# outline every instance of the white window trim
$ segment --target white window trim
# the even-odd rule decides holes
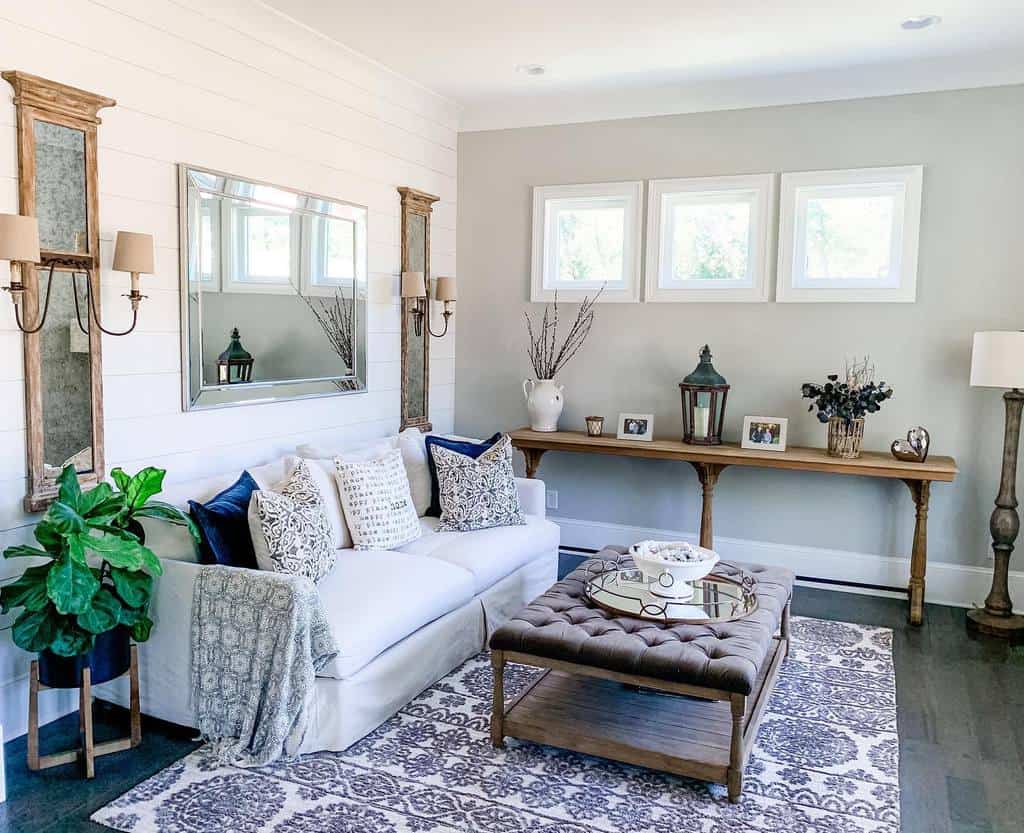
[[[337,288],[352,293],[354,284],[360,273],[360,238],[362,230],[358,218],[339,217],[317,214],[303,217],[303,233],[311,242],[309,246],[303,246],[302,253],[301,274],[301,290],[303,295],[333,297]],[[352,224],[353,244],[353,278],[344,278],[330,282],[321,282],[326,261],[326,238],[322,230],[331,219]]]
[[[581,301],[588,296],[592,299],[601,286],[602,282],[571,283],[546,281],[546,273],[552,263],[549,254],[551,243],[548,233],[548,202],[569,199],[574,200],[620,198],[626,199],[623,257],[624,286],[616,288],[609,284],[602,293],[599,302],[637,303],[640,299],[641,246],[643,200],[643,181],[558,186],[536,186],[533,190],[533,224],[532,243],[531,302],[546,302],[554,300],[556,285],[559,300],[572,303]]]
[[[648,302],[765,302],[770,298],[770,252],[776,192],[776,176],[772,174],[651,180],[648,197],[647,248],[645,268],[644,300]],[[662,281],[662,272],[671,269],[669,250],[671,236],[665,232],[670,213],[663,210],[673,197],[691,195],[696,199],[714,200],[731,196],[751,194],[750,239],[747,279],[741,282],[712,280],[677,281],[669,277]]]
[[[811,172],[784,173],[781,178],[781,193],[778,274],[776,297],[777,302],[897,302],[912,303],[916,301],[917,269],[919,245],[923,166],[899,166],[877,168]],[[807,199],[818,193],[893,193],[895,188],[897,198],[893,221],[892,278],[873,280],[852,279],[808,280],[803,272]]]
[[[284,210],[258,204],[236,206],[234,211],[228,209],[232,245],[228,247],[228,267],[222,282],[222,291],[240,293],[291,294],[299,291],[289,275],[284,281],[269,279],[262,276],[240,280],[235,279],[235,275],[241,275],[246,261],[245,248],[247,241],[239,226],[243,225],[245,216],[249,215],[284,216],[289,218],[290,248],[290,274],[299,277],[301,286],[300,259],[302,248],[300,215],[296,213],[289,214]]]

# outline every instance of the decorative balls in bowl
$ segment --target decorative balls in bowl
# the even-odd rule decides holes
[[[719,555],[710,550],[696,546],[684,541],[663,541],[645,540],[634,545],[630,551],[637,568],[641,570],[646,580],[655,585],[652,589],[660,589],[670,591],[671,595],[682,595],[687,592],[689,583],[700,580],[710,573],[719,560]]]

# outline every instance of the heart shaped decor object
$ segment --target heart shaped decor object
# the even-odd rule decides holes
[[[918,453],[920,462],[924,462],[928,454],[930,442],[930,434],[922,425],[909,430],[907,434],[907,440],[910,444]]]
[[[898,439],[893,441],[891,448],[891,452],[897,459],[909,462],[921,462],[920,457],[916,448],[914,448],[908,440]]]

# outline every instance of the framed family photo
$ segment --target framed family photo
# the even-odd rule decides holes
[[[654,414],[619,413],[617,425],[617,439],[652,441],[653,437]]]
[[[747,449],[769,451],[785,451],[786,447],[788,424],[788,418],[759,416],[745,416],[742,434],[741,448]]]

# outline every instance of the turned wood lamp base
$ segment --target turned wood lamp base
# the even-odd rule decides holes
[[[967,612],[966,625],[969,633],[1000,638],[1007,640],[1012,644],[1024,644],[1024,615],[994,615],[983,609],[976,609]]]

